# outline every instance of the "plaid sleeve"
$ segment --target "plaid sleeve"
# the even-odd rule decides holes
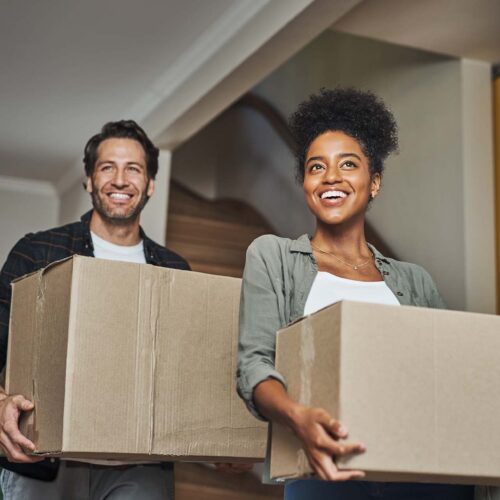
[[[40,265],[33,254],[33,250],[29,242],[30,234],[18,241],[9,254],[0,272],[0,371],[5,366],[6,360],[11,297],[11,282],[15,279],[36,270]]]

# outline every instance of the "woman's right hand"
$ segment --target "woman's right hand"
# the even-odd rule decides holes
[[[323,480],[341,481],[362,478],[366,474],[358,470],[339,470],[335,463],[335,458],[362,453],[367,449],[360,443],[348,443],[344,441],[348,436],[348,430],[324,409],[307,407],[292,400],[289,396],[283,384],[276,379],[266,379],[256,386],[253,394],[255,403],[258,409],[267,419],[281,424],[291,429],[302,442],[309,462],[315,473]]]
[[[293,412],[291,428],[302,442],[309,462],[315,473],[323,480],[340,481],[359,479],[365,476],[364,472],[357,470],[338,470],[334,458],[363,453],[366,449],[362,443],[348,443],[343,441],[348,437],[348,431],[341,423],[333,418],[326,410],[319,408],[313,408],[297,405]]]

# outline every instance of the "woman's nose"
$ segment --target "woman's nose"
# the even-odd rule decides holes
[[[331,165],[326,168],[324,178],[325,182],[333,184],[333,183],[342,181],[342,173],[340,169],[335,165]]]

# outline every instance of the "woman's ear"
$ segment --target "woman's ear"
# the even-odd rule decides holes
[[[381,175],[378,173],[376,173],[372,176],[371,183],[370,198],[372,199],[376,197],[378,195],[381,185]]]

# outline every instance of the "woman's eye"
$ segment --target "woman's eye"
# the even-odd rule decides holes
[[[346,161],[340,166],[343,168],[351,169],[356,167],[356,164],[351,161]]]
[[[312,171],[316,171],[321,169],[324,167],[320,164],[313,164],[310,168],[311,173]]]

